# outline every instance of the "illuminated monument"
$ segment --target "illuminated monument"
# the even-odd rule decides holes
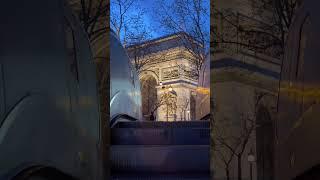
[[[142,94],[143,114],[145,120],[149,120],[151,114],[154,114],[156,121],[187,121],[196,119],[196,92],[198,85],[198,79],[194,72],[196,71],[194,67],[195,61],[189,50],[191,49],[187,49],[181,38],[181,32],[142,43],[127,48],[130,57],[139,74],[141,85]]]

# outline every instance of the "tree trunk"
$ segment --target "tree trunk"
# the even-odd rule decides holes
[[[242,156],[240,155],[237,156],[238,166],[238,180],[242,180],[242,172],[241,159]]]
[[[229,167],[227,167],[225,168],[227,180],[230,180],[230,176]]]

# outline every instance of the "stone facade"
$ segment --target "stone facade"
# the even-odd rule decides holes
[[[212,170],[215,179],[226,179],[226,166],[223,161],[230,157],[232,159],[228,169],[230,179],[237,179],[239,175],[239,161],[237,153],[241,152],[241,147],[234,148],[235,152],[234,158],[230,156],[232,153],[225,145],[223,149],[216,145],[217,139],[222,133],[217,131],[223,131],[224,137],[234,137],[242,140],[242,145],[245,139],[249,140],[248,141],[241,156],[240,162],[242,179],[250,179],[250,165],[252,169],[252,179],[273,179],[273,152],[273,134],[273,122],[275,119],[281,62],[277,57],[270,55],[274,51],[269,51],[265,53],[255,52],[242,46],[235,44],[225,44],[220,46],[215,46],[211,63],[211,84],[213,110],[214,127],[211,134],[213,140],[216,141],[213,145],[211,158]],[[219,10],[226,9],[232,9],[237,16],[245,19],[249,14],[248,1],[244,0],[227,0],[229,1],[218,0],[215,5]],[[218,19],[212,19],[216,32],[229,30],[236,35],[236,30],[228,29],[222,20]],[[248,18],[242,26],[253,24],[258,21]],[[237,147],[237,144],[232,142],[234,140],[222,140],[233,147]],[[251,164],[248,160],[249,152],[256,158]],[[249,127],[253,127],[252,133],[247,133]],[[233,41],[241,41],[241,39],[229,39]],[[248,138],[241,138],[245,135],[249,135]],[[237,38],[237,36],[231,36],[231,38]],[[252,122],[251,126],[247,124]]]
[[[134,64],[134,58],[140,59],[136,62],[144,63],[142,62],[146,62],[138,71],[142,87],[145,80],[151,77],[156,80],[156,84],[155,88],[157,92],[157,102],[152,102],[152,108],[158,104],[166,94],[170,93],[170,106],[164,101],[161,106],[156,108],[155,116],[157,121],[184,121],[195,120],[196,109],[195,106],[196,102],[195,98],[197,90],[198,84],[197,78],[191,73],[195,71],[192,64],[193,59],[189,51],[185,48],[183,44],[179,43],[179,36],[174,34],[169,36],[150,41],[139,45],[139,46],[143,46],[148,43],[147,53],[137,58],[134,54],[134,47],[127,47],[129,54]],[[146,110],[144,116],[148,120],[150,111]],[[142,91],[143,102],[145,97],[148,96]]]
[[[273,77],[280,71],[280,65],[258,61],[264,61],[255,56],[256,64],[250,63],[250,60],[244,62],[239,60],[239,58],[232,56],[227,57],[223,52],[215,53],[215,57],[212,62],[211,76],[212,80],[211,91],[213,91],[214,110],[213,115],[217,127],[222,128],[227,128],[226,132],[231,136],[238,137],[243,135],[243,127],[247,119],[254,119],[257,123],[259,116],[258,109],[265,109],[270,116],[270,121],[274,121],[276,108],[278,80],[277,76]],[[257,163],[262,159],[257,156],[263,152],[257,152],[257,142],[261,141],[261,139],[257,137],[258,129],[255,129],[251,134],[242,157],[242,177],[249,178],[249,163],[247,160],[248,153],[252,150],[257,160],[253,164],[253,179],[257,179],[258,175],[257,170],[258,166]],[[212,158],[213,169],[216,179],[221,179],[225,178],[225,170],[220,158],[213,151],[213,160]],[[230,177],[237,178],[237,159],[234,157],[230,166]],[[256,98],[257,95],[262,93],[266,95],[258,102]],[[271,136],[271,142],[273,137],[272,129],[271,127],[269,136]],[[213,132],[212,136],[216,136],[215,132]]]

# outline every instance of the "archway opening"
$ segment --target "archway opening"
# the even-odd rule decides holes
[[[141,80],[141,85],[142,103],[142,113],[145,120],[149,120],[151,119],[150,117],[152,114],[155,118],[155,107],[157,100],[157,88],[156,90],[157,83],[156,79],[151,75],[145,75]]]
[[[274,155],[274,150],[273,129],[271,117],[267,108],[263,107],[261,107],[258,109],[256,122],[257,124],[256,133],[256,137],[257,159],[257,171],[258,179],[261,180],[267,180],[274,179],[274,161],[273,163]]]

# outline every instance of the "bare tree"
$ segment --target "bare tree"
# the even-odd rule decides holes
[[[155,99],[155,103],[154,101],[152,108],[150,110],[150,114],[154,114],[159,108],[164,106],[164,110],[168,112],[168,114],[174,114],[176,113],[177,105],[177,99],[176,95],[175,95],[170,92],[164,92],[166,93],[162,93],[159,98]]]
[[[258,92],[255,98],[255,102],[254,107],[253,116],[245,115],[241,116],[239,120],[243,123],[241,127],[233,127],[230,124],[230,120],[224,120],[220,122],[216,122],[216,121],[212,123],[212,130],[214,133],[212,137],[213,149],[215,157],[220,159],[223,163],[226,174],[227,179],[230,179],[230,166],[235,157],[236,158],[237,166],[237,176],[238,180],[242,180],[242,161],[244,153],[251,138],[257,127],[263,126],[263,124],[257,125],[256,121],[257,113],[257,109],[263,97],[267,96],[269,94],[264,92]],[[238,132],[234,133],[233,131]]]
[[[142,70],[150,61],[150,58],[146,58],[150,52],[151,44],[147,42],[151,37],[151,31],[144,22],[143,17],[146,11],[139,6],[139,1],[135,0],[111,0],[111,14],[110,18],[111,28],[114,29],[118,37],[121,41],[123,45],[128,51],[131,60],[138,74],[140,74]]]
[[[233,134],[229,132],[224,132],[224,131],[227,126],[221,126],[221,124],[220,124],[215,127],[213,127],[213,130],[215,130],[214,137],[214,152],[218,154],[215,155],[224,163],[227,179],[231,178],[230,177],[230,165],[234,158],[235,156],[237,163],[237,170],[238,174],[237,175],[239,180],[243,179],[242,178],[242,157],[248,143],[255,128],[255,124],[253,120],[251,119],[241,119],[241,121],[246,121],[246,126],[242,127],[239,131],[239,133]]]
[[[203,64],[206,58],[209,54],[208,47],[209,41],[209,29],[206,29],[206,23],[205,17],[209,17],[209,9],[205,6],[205,2],[209,1],[197,0],[177,0],[172,2],[172,3],[164,1],[159,0],[156,7],[155,11],[156,15],[155,16],[158,20],[161,27],[170,33],[176,33],[180,39],[180,41],[184,44],[184,48],[188,51],[190,55],[189,59],[192,65],[194,73],[196,78],[198,78]]]
[[[181,119],[182,117],[185,122],[186,119],[186,112],[188,108],[189,104],[189,99],[188,98],[184,98],[184,100],[180,108],[181,112]]]
[[[163,105],[165,105],[164,109],[162,109],[166,111],[167,121],[169,116],[169,115],[174,114],[172,115],[176,115],[177,103],[177,96],[171,92],[165,92],[163,93],[162,93],[158,102],[160,104],[161,104],[158,108]]]
[[[224,143],[223,138],[221,134],[218,134],[219,138],[217,138],[218,140],[212,142],[212,145],[214,153],[216,156],[217,157],[221,160],[223,164],[223,168],[225,171],[226,176],[227,180],[230,180],[230,167],[235,154],[235,153],[229,151],[223,146],[226,146],[222,143],[220,143],[220,140]],[[216,166],[219,166],[218,163],[219,162],[216,162]]]
[[[287,33],[291,24],[292,24],[297,9],[301,4],[302,0],[276,0],[278,1],[270,0],[250,0],[251,5],[252,9],[252,16],[257,17],[265,22],[269,24],[279,32],[280,32],[279,36],[282,43],[284,46],[285,36]]]
[[[145,11],[136,3],[140,1],[136,0],[111,0],[111,11],[110,18],[111,28],[114,29],[116,34],[121,41],[124,47],[128,45],[136,44],[146,40],[149,36],[149,32],[143,20],[143,18]],[[136,11],[131,11],[134,10]]]
[[[114,10],[113,12],[111,9],[111,16],[110,23],[111,21],[111,26],[115,31],[117,36],[120,38],[120,33],[122,33],[126,27],[126,25],[124,24],[128,23],[127,16],[129,9],[133,7],[134,0],[113,0],[115,1],[111,1],[111,8],[115,9]]]
[[[231,52],[239,52],[239,50],[248,50],[256,53],[260,53],[280,59],[284,52],[285,43],[288,30],[293,20],[296,10],[300,4],[300,0],[249,0],[249,8],[251,13],[246,14],[242,14],[229,9],[224,9],[217,7],[213,4],[213,17],[215,18],[213,26],[211,29],[213,36],[212,46],[232,50]]]
[[[69,0],[69,2],[74,11],[76,15],[79,19],[83,26],[83,27],[87,33],[91,43],[98,39],[102,36],[106,36],[106,34],[108,30],[107,20],[109,9],[109,1],[103,0]]]
[[[127,47],[128,53],[135,69],[138,74],[139,74],[144,71],[150,71],[154,73],[156,73],[151,68],[153,67],[149,66],[153,63],[154,63],[158,62],[158,59],[164,60],[166,57],[167,52],[158,53],[157,55],[153,54],[152,55],[154,48],[154,44],[153,44],[149,41],[144,41],[141,39],[139,43],[133,44]]]

